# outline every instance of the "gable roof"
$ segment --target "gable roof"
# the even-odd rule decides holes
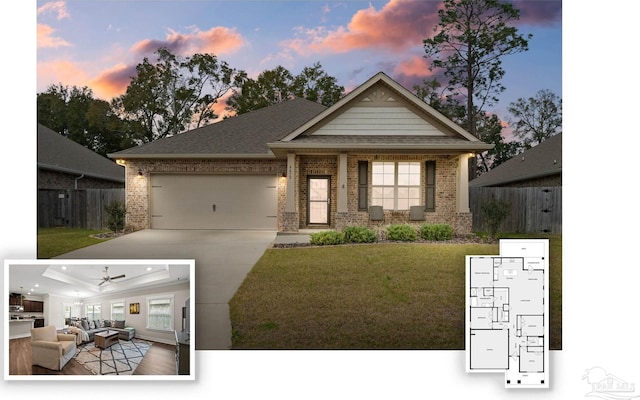
[[[325,109],[323,105],[301,98],[297,98],[236,116],[218,122],[176,135],[156,140],[152,142],[107,155],[111,158],[189,158],[218,157],[266,158],[274,157],[266,143],[273,141],[277,141]]]
[[[496,186],[537,178],[560,174],[562,173],[562,134],[560,133],[549,138],[532,148],[512,158],[495,168],[476,178],[469,182],[469,187]]]
[[[59,172],[85,176],[117,182],[124,182],[124,168],[120,166],[108,159],[46,127],[42,124],[38,124],[37,131],[37,164],[38,168]]]
[[[280,140],[268,144],[275,153],[283,153],[291,149],[323,150],[366,149],[379,151],[390,150],[458,152],[481,151],[491,149],[493,145],[484,143],[442,114],[427,104],[401,85],[383,73],[379,72],[333,105],[320,113]]]

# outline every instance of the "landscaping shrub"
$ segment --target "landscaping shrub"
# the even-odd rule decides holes
[[[313,232],[310,236],[310,243],[313,245],[335,245],[344,243],[344,237],[343,233],[333,230],[328,231]]]
[[[390,225],[387,229],[386,236],[388,240],[395,241],[413,241],[417,240],[417,235],[416,231],[412,226],[405,224],[398,224],[394,225]]]
[[[114,232],[119,232],[124,230],[125,224],[126,207],[124,203],[116,200],[105,206],[105,211],[108,213],[107,228]]]
[[[490,200],[483,201],[481,205],[481,209],[484,222],[487,227],[490,238],[495,239],[499,228],[503,221],[505,220],[509,213],[510,203],[502,200],[499,200],[492,196]]]
[[[448,240],[452,239],[453,233],[453,229],[450,225],[444,224],[423,224],[420,228],[420,235],[422,239],[433,241],[439,241]]]
[[[376,233],[374,230],[364,227],[354,226],[350,226],[343,229],[344,241],[348,243],[372,243],[376,241],[377,237]]]

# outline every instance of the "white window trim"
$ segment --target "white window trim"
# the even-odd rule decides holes
[[[126,304],[125,299],[118,299],[116,300],[111,300],[110,305],[110,312],[109,317],[110,315],[110,320],[117,320],[113,315],[113,309],[114,305],[117,305],[122,304],[123,314],[123,320],[127,319],[126,318],[126,312],[125,308]]]
[[[372,174],[371,179],[372,185],[372,189],[377,187],[382,188],[389,188],[393,187],[394,194],[393,195],[393,199],[394,205],[392,209],[384,208],[385,210],[402,211],[408,211],[412,205],[405,209],[403,207],[402,209],[398,208],[398,202],[399,188],[418,188],[419,195],[418,204],[423,204],[422,184],[421,184],[423,172],[423,166],[421,162],[417,161],[387,161],[381,160],[379,161],[373,161],[371,165]],[[374,167],[376,163],[394,163],[394,174],[393,185],[377,185],[373,184],[374,178],[373,173]],[[419,181],[418,185],[399,185],[398,181],[399,167],[399,163],[415,163],[419,168]],[[373,205],[374,197],[372,192],[371,204]]]
[[[89,311],[88,313],[89,307],[91,307],[100,306],[100,315],[97,319],[101,319],[102,317],[102,304],[98,302],[99,303],[94,303],[86,304],[85,307],[85,316],[88,320],[89,316],[88,318]],[[95,319],[97,318],[93,318]]]
[[[147,310],[146,314],[146,329],[151,330],[163,332],[170,332],[174,331],[175,309],[175,295],[172,293],[165,293],[163,294],[158,294],[150,296],[146,296],[146,306]],[[170,299],[170,325],[168,329],[163,329],[155,327],[151,327],[149,322],[150,310],[151,309],[150,302],[159,299]]]

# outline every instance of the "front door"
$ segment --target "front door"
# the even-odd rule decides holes
[[[309,195],[308,200],[308,224],[329,225],[330,217],[330,177],[309,177],[308,180]]]

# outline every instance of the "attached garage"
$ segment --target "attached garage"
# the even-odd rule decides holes
[[[196,174],[151,174],[151,229],[250,229],[277,230],[277,175],[218,175]]]

